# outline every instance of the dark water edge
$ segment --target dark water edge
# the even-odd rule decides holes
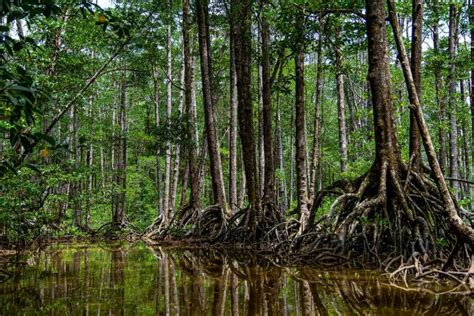
[[[309,267],[285,268],[262,262],[249,256],[243,261],[233,259],[219,251],[183,249],[151,248],[140,242],[111,244],[103,243],[53,243],[44,250],[22,258],[25,264],[18,268],[11,278],[0,285],[0,315],[235,315],[474,315],[474,297],[458,295],[436,295],[423,290],[405,291],[386,284],[386,278],[375,271],[349,270],[321,270]]]

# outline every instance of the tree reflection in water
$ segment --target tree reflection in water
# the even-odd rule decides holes
[[[287,315],[412,315],[420,314],[453,315],[474,315],[473,299],[467,296],[449,295],[434,295],[427,292],[408,292],[386,285],[384,279],[374,272],[338,270],[331,271],[308,268],[286,268],[278,267],[261,258],[248,255],[237,258],[236,253],[226,257],[223,251],[166,249],[162,248],[149,249],[142,244],[106,245],[59,245],[51,246],[28,260],[29,264],[21,266],[10,280],[0,285],[0,315],[35,314],[58,315]]]

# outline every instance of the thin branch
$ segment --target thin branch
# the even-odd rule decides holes
[[[474,181],[464,180],[466,179],[460,179],[448,177],[444,178],[447,180],[458,182],[465,183],[472,185],[474,185]]]

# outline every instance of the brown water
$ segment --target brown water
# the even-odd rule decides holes
[[[468,296],[446,295],[436,295],[420,291],[408,292],[386,285],[383,278],[375,272],[353,271],[325,271],[308,268],[279,268],[250,257],[244,263],[229,259],[220,252],[152,249],[141,243],[133,244],[53,244],[43,251],[25,258],[26,264],[17,270],[12,278],[0,285],[0,315],[226,315],[474,315],[474,299]]]

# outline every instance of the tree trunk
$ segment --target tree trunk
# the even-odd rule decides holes
[[[311,161],[311,168],[309,188],[309,200],[313,202],[314,198],[315,187],[317,180],[317,174],[319,180],[321,171],[320,169],[321,163],[320,164],[321,156],[321,122],[321,104],[322,80],[323,72],[322,63],[323,43],[324,23],[320,18],[320,29],[317,50],[316,78],[315,89],[315,109],[313,127],[313,139]],[[318,181],[317,191],[321,190],[319,181]]]
[[[214,100],[212,94],[212,81],[210,47],[210,43],[208,31],[208,5],[207,0],[197,0],[196,3],[197,16],[201,65],[202,89],[204,104],[205,123],[209,155],[214,204],[224,208],[226,207],[224,186],[222,176],[222,168],[218,142],[215,118]]]
[[[165,158],[165,174],[164,183],[163,206],[163,222],[168,223],[170,219],[170,209],[171,207],[170,202],[171,185],[170,181],[171,177],[171,165],[172,151],[171,144],[169,140],[166,141]],[[172,108],[173,104],[172,99],[172,35],[171,24],[167,26],[167,80],[166,84],[167,92],[166,123],[168,129],[171,125]],[[168,3],[171,5],[171,2]]]
[[[259,207],[260,200],[257,176],[256,153],[256,145],[254,133],[253,118],[252,93],[251,84],[252,75],[251,56],[251,41],[252,37],[251,28],[251,13],[252,1],[248,0],[244,0],[240,1],[232,0],[231,5],[232,18],[231,22],[234,35],[234,49],[236,53],[235,59],[238,91],[238,109],[239,131],[241,142],[246,181],[247,193],[251,210]],[[254,225],[253,220],[249,219],[250,223]]]
[[[195,136],[195,116],[193,104],[193,96],[194,78],[192,58],[191,54],[190,31],[190,9],[189,0],[183,0],[183,23],[182,30],[183,34],[184,74],[185,79],[184,86],[185,109],[187,121],[187,135],[190,144],[187,150],[187,156],[189,169],[190,189],[189,206],[197,208],[199,207],[199,172],[196,159],[197,140]]]
[[[263,124],[264,152],[265,157],[264,161],[264,199],[275,203],[275,179],[274,154],[272,134],[272,109],[270,71],[270,41],[269,26],[265,16],[265,11],[262,15],[261,28],[262,52],[262,90],[263,112],[262,110]],[[262,9],[264,12],[268,0],[262,0]]]
[[[472,169],[474,169],[474,1],[471,0],[469,4],[469,15],[470,37],[470,55],[471,61],[470,82],[470,101],[471,123],[471,159]]]
[[[88,169],[88,172],[86,180],[87,199],[86,200],[86,212],[84,218],[84,226],[87,230],[89,227],[89,220],[91,212],[91,203],[93,183],[93,172],[92,174],[93,166],[93,158],[94,154],[93,149],[93,141],[89,139],[87,152],[86,157],[87,157],[86,161]],[[89,114],[88,112],[89,119],[89,123],[92,127],[93,119],[93,109],[92,111],[93,103],[92,97],[89,103]]]
[[[189,178],[190,177],[189,172],[189,162],[187,162],[186,164],[185,162],[184,168],[181,179],[181,194],[180,199],[181,197],[180,204],[180,209],[182,209],[186,206],[187,200],[187,193]]]
[[[258,179],[259,187],[259,193],[262,198],[264,191],[265,171],[265,159],[264,144],[263,121],[263,101],[262,94],[263,96],[262,71],[262,65],[261,61],[258,65],[258,112],[258,126],[257,130],[258,136],[258,158],[257,165],[259,180]],[[259,31],[258,36],[258,41],[261,45],[261,31]],[[257,49],[257,54],[261,57],[261,49]]]
[[[126,153],[127,149],[126,128],[126,75],[125,71],[121,71],[120,88],[121,93],[119,115],[119,137],[117,149],[116,166],[116,184],[118,192],[115,192],[116,200],[115,210],[113,214],[112,226],[116,229],[120,228],[124,221],[125,212],[126,182],[126,161],[127,157]]]
[[[156,154],[155,152],[156,158],[156,189],[157,195],[156,206],[157,216],[162,214],[162,209],[163,204],[162,200],[161,179],[161,155],[159,141],[159,136],[157,136],[156,143],[157,143],[156,148]],[[156,67],[155,65],[152,65],[153,92],[153,97],[152,95],[153,100],[154,110],[154,122],[155,128],[159,128],[159,100],[158,81],[158,77]]]
[[[277,92],[277,106],[275,134],[276,142],[276,148],[278,156],[278,163],[276,167],[279,171],[280,176],[279,191],[279,203],[282,215],[284,215],[288,209],[288,201],[286,181],[286,176],[284,158],[284,153],[282,139],[281,121],[280,106],[280,99],[279,92]]]
[[[298,208],[300,212],[300,233],[304,231],[307,220],[309,216],[308,204],[307,186],[306,159],[307,155],[306,150],[305,119],[305,94],[304,71],[304,18],[303,13],[298,12],[297,21],[297,31],[298,37],[296,45],[295,64],[295,134],[296,156],[296,169],[298,201]]]
[[[345,115],[345,104],[344,81],[344,75],[342,71],[341,40],[341,32],[340,27],[336,27],[336,44],[334,48],[335,53],[336,65],[336,78],[337,96],[338,114],[339,136],[339,145],[340,165],[340,169],[342,173],[346,173],[348,170],[347,164],[348,160],[347,147],[346,124]]]
[[[442,73],[441,75],[442,66],[437,60],[434,66],[435,86],[436,96],[439,112],[439,128],[438,132],[439,146],[439,154],[438,154],[440,166],[443,172],[445,172],[447,164],[446,134],[445,126],[446,118],[446,109],[445,100],[442,94]],[[439,9],[438,6],[438,1],[434,0],[431,9],[435,18],[432,26],[433,30],[433,45],[434,53],[436,57],[440,57],[439,40],[439,18],[437,18]]]
[[[237,123],[238,117],[237,82],[235,59],[234,36],[232,30],[230,30],[230,71],[230,116],[229,147],[229,202],[233,215],[237,212],[238,207],[237,184],[238,171],[237,160]]]
[[[175,211],[176,205],[176,200],[177,190],[179,178],[180,165],[181,151],[181,146],[178,142],[175,146],[174,158],[173,175],[173,179],[171,187],[170,196],[170,208]],[[184,98],[184,91],[180,90],[179,96],[178,113],[178,121],[179,125],[182,125],[182,114]],[[184,88],[184,64],[181,69],[180,82],[180,86]]]
[[[387,61],[387,43],[385,21],[384,0],[366,0],[367,16],[367,22],[369,70],[368,75],[370,86],[374,116],[375,152],[375,166],[376,170],[382,171],[384,164],[390,164],[394,167],[397,168],[401,161],[400,150],[396,134],[391,97],[391,84],[389,68]]]
[[[466,126],[467,122],[464,118],[461,122],[459,130],[460,134],[460,138],[462,142],[462,145],[460,150],[461,154],[460,156],[461,168],[460,177],[465,180],[469,180],[470,174],[471,173],[470,166],[470,157],[468,148],[468,144],[466,134],[467,129]],[[461,192],[461,198],[470,198],[470,188],[468,183],[461,182],[460,184],[462,188]],[[460,88],[460,95],[461,105],[464,106],[465,104],[465,97],[464,80],[461,79],[459,82]]]
[[[78,138],[78,115],[77,106],[73,105],[70,111],[70,125],[69,127],[72,138],[71,150],[73,154],[74,163],[73,164],[76,170],[79,166]],[[81,214],[80,205],[78,199],[79,199],[80,183],[77,181],[73,181],[70,185],[70,189],[69,194],[72,199],[73,211],[73,222],[76,227],[81,228]]]
[[[450,4],[449,9],[449,107],[450,129],[449,135],[450,151],[450,177],[456,179],[459,177],[458,162],[457,131],[456,102],[456,76],[455,63],[456,55],[457,31],[457,11],[456,4]],[[456,194],[458,194],[459,185],[457,181],[451,181],[451,185],[455,191]]]
[[[422,36],[423,12],[423,0],[412,0],[412,32],[411,55],[411,69],[418,96],[421,96],[421,70],[422,48],[423,37]],[[419,133],[414,112],[410,109],[410,131],[409,154],[412,161],[412,168],[417,171],[421,170],[422,162],[420,140],[420,133]]]

